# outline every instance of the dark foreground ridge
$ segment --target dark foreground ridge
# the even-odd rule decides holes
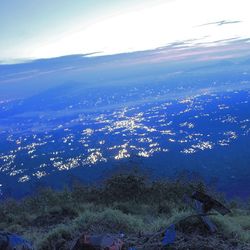
[[[15,233],[30,241],[36,250],[69,250],[82,235],[108,235],[121,239],[124,243],[124,249],[212,249],[250,249],[250,207],[246,204],[240,205],[233,201],[227,202],[222,195],[215,192],[199,180],[188,181],[184,176],[174,180],[150,181],[140,174],[117,174],[106,180],[103,185],[97,187],[91,186],[86,186],[76,180],[70,189],[66,188],[62,191],[55,191],[49,188],[39,190],[36,195],[31,196],[19,201],[9,199],[0,204],[0,231]],[[195,191],[197,199],[204,199],[203,192],[210,195],[215,199],[207,203],[206,207],[210,214],[208,224],[204,222],[204,217],[196,216],[195,199],[191,198]],[[218,210],[218,204],[225,204],[224,208]],[[164,245],[164,235],[169,239],[165,239],[168,244]],[[213,226],[211,231],[210,222]],[[168,242],[171,237],[172,241]]]

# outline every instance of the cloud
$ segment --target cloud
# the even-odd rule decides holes
[[[89,53],[96,51],[102,51],[100,54],[104,55],[147,50],[165,46],[166,44],[175,43],[175,46],[183,46],[177,44],[179,41],[190,40],[188,47],[196,42],[191,39],[203,39],[199,42],[206,44],[213,41],[229,39],[236,37],[245,38],[250,37],[249,27],[250,23],[249,8],[249,1],[243,0],[203,0],[205,1],[196,0],[182,1],[184,0],[166,1],[158,1],[160,2],[151,6],[146,5],[142,7],[134,8],[132,3],[129,10],[114,13],[103,18],[98,17],[88,20],[87,26],[84,18],[75,23],[73,27],[65,27],[62,33],[50,33],[40,39],[36,39],[23,44],[16,43],[16,45],[1,50],[1,59],[8,58],[48,58],[66,55]]]
[[[235,24],[243,22],[239,20],[232,21],[234,20],[223,20],[219,21],[206,23],[198,26],[196,27],[199,27],[212,25],[223,26],[221,25]]]

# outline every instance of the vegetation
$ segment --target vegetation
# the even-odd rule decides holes
[[[127,238],[150,234],[163,229],[179,219],[195,213],[191,205],[182,198],[189,195],[195,190],[203,190],[225,202],[222,196],[207,188],[202,181],[188,181],[182,177],[175,180],[155,181],[149,181],[141,174],[119,174],[107,179],[103,185],[99,187],[84,186],[82,183],[76,182],[71,189],[65,189],[61,191],[55,191],[49,188],[40,190],[37,194],[18,201],[9,199],[0,204],[0,230],[17,233],[32,241],[37,250],[62,249],[70,249],[70,243],[83,232],[94,233],[124,233]],[[171,249],[187,249],[187,243],[191,249],[199,249],[190,247],[205,244],[216,244],[216,249],[225,249],[219,248],[219,244],[230,244],[239,247],[249,247],[250,239],[250,209],[237,206],[235,202],[227,204],[232,210],[232,214],[224,216],[218,215],[213,216],[213,221],[218,225],[219,233],[212,237],[198,219],[194,218],[177,224],[178,237]],[[181,239],[185,238],[185,246]]]

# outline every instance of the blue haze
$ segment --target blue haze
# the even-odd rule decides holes
[[[155,177],[171,177],[184,170],[192,171],[204,177],[208,182],[216,179],[219,190],[225,191],[228,196],[247,197],[250,193],[250,139],[250,68],[249,45],[244,41],[239,41],[245,50],[235,56],[235,42],[229,43],[225,54],[225,47],[221,46],[214,48],[189,48],[182,44],[184,52],[176,44],[155,50],[99,57],[95,56],[77,55],[32,61],[20,64],[0,66],[0,186],[2,196],[14,195],[18,196],[30,193],[34,186],[49,185],[58,188],[70,183],[73,177],[89,182],[102,179],[106,172],[134,161],[148,171]],[[180,58],[186,52],[187,56]]]

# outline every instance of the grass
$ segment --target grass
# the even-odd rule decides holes
[[[185,203],[183,199],[184,195],[189,195],[195,190],[203,190],[209,193],[213,192],[200,181],[195,181],[189,182],[178,179],[174,181],[150,181],[140,175],[134,174],[121,174],[112,177],[105,181],[103,186],[98,187],[91,187],[85,186],[80,183],[75,184],[71,190],[67,189],[60,191],[55,191],[50,188],[41,190],[34,196],[27,197],[19,201],[9,199],[0,204],[0,230],[3,230],[19,234],[32,241],[36,249],[40,250],[59,249],[69,249],[73,240],[79,236],[82,232],[95,233],[118,233],[122,232],[128,235],[148,234],[160,230],[186,216],[195,213],[191,206]],[[250,243],[250,209],[237,207],[234,201],[228,204],[232,209],[232,214],[224,216],[217,215],[212,218],[218,227],[220,232],[225,239],[233,239],[241,243]],[[178,230],[188,233],[191,231],[197,231],[197,226],[200,222],[196,219],[192,219],[178,226]],[[218,197],[223,200],[220,195],[213,193],[214,197]]]
[[[223,215],[218,215],[213,217],[214,222],[218,225],[219,229],[227,236],[229,237],[238,239],[244,242],[250,242],[250,211],[240,210],[233,210],[232,214],[231,215],[221,216]]]

